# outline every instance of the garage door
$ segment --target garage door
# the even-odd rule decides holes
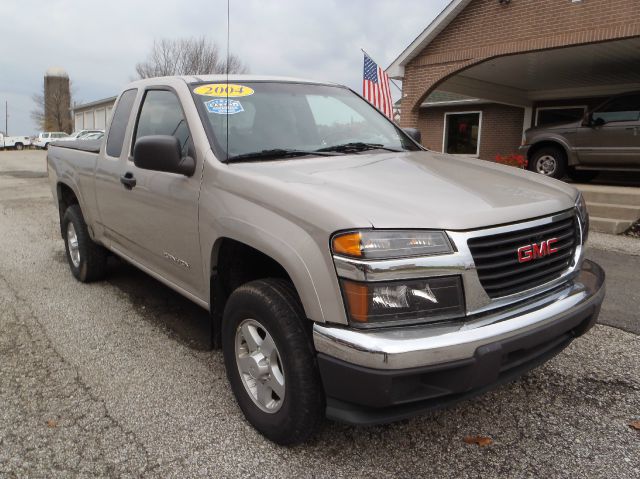
[[[100,109],[95,110],[95,128],[98,129],[105,129],[106,121],[106,112],[104,108]]]
[[[84,128],[87,129],[93,129],[94,127],[94,118],[93,111],[89,111],[84,113]]]

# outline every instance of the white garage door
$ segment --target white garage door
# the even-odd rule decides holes
[[[105,129],[106,123],[106,112],[104,108],[100,109],[95,110],[95,128],[98,129]]]
[[[77,131],[82,130],[83,128],[83,114],[81,113],[76,113],[75,115],[75,119],[74,126],[75,124],[74,130]]]
[[[84,112],[84,129],[93,129],[94,127],[94,118],[93,111],[86,111],[88,112]]]

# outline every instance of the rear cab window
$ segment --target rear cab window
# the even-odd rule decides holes
[[[137,89],[131,89],[122,93],[114,112],[106,144],[106,154],[111,157],[119,158],[121,155],[126,132],[130,116],[137,94]]]

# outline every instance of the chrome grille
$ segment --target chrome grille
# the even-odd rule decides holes
[[[576,219],[573,215],[546,224],[494,235],[469,238],[468,245],[475,263],[479,280],[489,297],[496,298],[521,292],[557,279],[571,266],[579,239]],[[518,248],[527,245],[537,244],[551,238],[558,238],[553,246],[558,252],[522,263],[518,260]]]

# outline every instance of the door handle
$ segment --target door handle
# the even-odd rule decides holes
[[[120,181],[124,186],[126,189],[130,190],[134,187],[136,186],[137,182],[135,178],[131,172],[128,172],[124,175],[120,177]]]

